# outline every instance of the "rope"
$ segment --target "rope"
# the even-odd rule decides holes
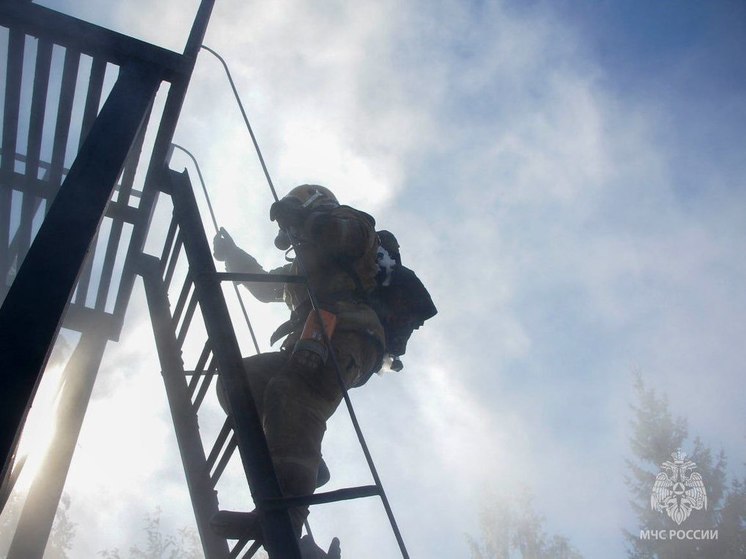
[[[330,351],[329,354],[336,371],[337,380],[341,389],[344,400],[359,442],[376,485],[379,489],[382,502],[402,555],[403,559],[410,559],[400,531],[373,460],[358,420],[342,375],[340,366],[334,351]],[[202,44],[202,48],[214,55],[221,63],[225,71],[244,120],[247,129],[250,135],[266,178],[275,201],[279,200],[254,133],[250,124],[242,103],[226,62],[217,52]],[[300,274],[307,277],[306,269],[299,251],[295,250],[296,260]],[[318,309],[318,301],[310,286],[306,283],[308,295],[313,309]],[[324,341],[331,348],[331,341],[328,337],[321,313],[318,314]],[[293,248],[297,248],[297,242],[288,231]]]

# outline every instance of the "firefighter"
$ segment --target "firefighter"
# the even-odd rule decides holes
[[[300,185],[270,208],[270,218],[280,229],[274,245],[285,251],[294,243],[296,254],[291,263],[268,272],[250,255],[238,247],[227,232],[221,229],[214,239],[214,255],[230,272],[304,274],[318,304],[319,312],[314,312],[304,283],[244,283],[255,297],[264,302],[284,302],[291,308],[291,318],[272,336],[272,343],[285,336],[280,351],[257,355],[243,360],[280,485],[285,496],[311,495],[320,482],[321,444],[328,420],[340,404],[343,395],[330,352],[335,354],[343,381],[348,388],[361,385],[380,367],[385,339],[383,328],[374,310],[368,304],[366,294],[375,287],[378,269],[376,258],[378,244],[374,219],[366,213],[341,205],[329,189],[318,185]],[[221,511],[213,519],[213,528],[223,537],[261,539],[261,529],[257,512],[239,513]],[[298,536],[308,512],[307,506],[290,509],[291,520]],[[326,347],[321,329],[326,329],[332,348]]]

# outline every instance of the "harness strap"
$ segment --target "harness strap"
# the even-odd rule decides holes
[[[309,313],[313,309],[310,300],[306,300],[298,307],[292,311],[290,319],[280,325],[274,332],[270,338],[270,344],[273,345],[279,340],[292,333],[303,328],[304,324]],[[352,301],[356,300],[356,293],[352,293],[348,290],[341,291],[327,294],[324,297],[334,302],[319,301],[320,308],[336,314],[337,313],[336,302],[345,301]]]

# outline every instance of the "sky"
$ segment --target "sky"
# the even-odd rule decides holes
[[[742,157],[746,126],[746,4],[736,1],[686,2],[380,0],[352,2],[281,0],[264,4],[227,0],[216,2],[205,43],[227,59],[278,191],[306,182],[328,185],[341,201],[368,212],[399,238],[404,264],[415,270],[430,291],[440,313],[412,337],[402,372],[377,376],[351,396],[412,557],[469,557],[466,534],[479,535],[478,511],[490,493],[528,488],[549,532],[567,536],[585,557],[625,557],[622,529],[636,529],[624,484],[635,373],[669,399],[672,412],[687,419],[690,432],[728,455],[731,475],[743,475],[745,324],[746,160]],[[142,537],[143,518],[160,507],[164,526],[174,529],[193,523],[141,287],[137,284],[121,341],[108,349],[66,485],[78,529],[73,557],[92,557],[101,549],[125,549]],[[199,57],[174,140],[196,154],[221,225],[268,268],[282,264],[267,213],[272,199],[220,64],[205,51]],[[38,3],[176,51],[182,51],[198,2],[129,0],[110,5],[90,0],[45,0]],[[396,557],[398,552],[379,502],[371,500],[313,508],[310,522],[320,543],[338,534],[346,557]],[[369,483],[369,476],[343,409],[331,419],[323,447],[335,488]],[[285,310],[247,301],[264,351]],[[219,498],[227,508],[250,507],[235,464]],[[171,167],[195,174],[188,159],[176,153]],[[204,418],[203,431],[215,430],[219,415]],[[242,349],[252,351],[244,327],[238,325]]]

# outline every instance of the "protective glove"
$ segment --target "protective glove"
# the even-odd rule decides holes
[[[270,221],[277,221],[278,225],[284,229],[290,227],[298,227],[303,224],[308,212],[296,198],[284,198],[273,203],[270,209]]]
[[[225,229],[221,227],[219,231],[215,236],[213,240],[213,254],[216,260],[221,261],[226,261],[238,248],[232,238]]]

